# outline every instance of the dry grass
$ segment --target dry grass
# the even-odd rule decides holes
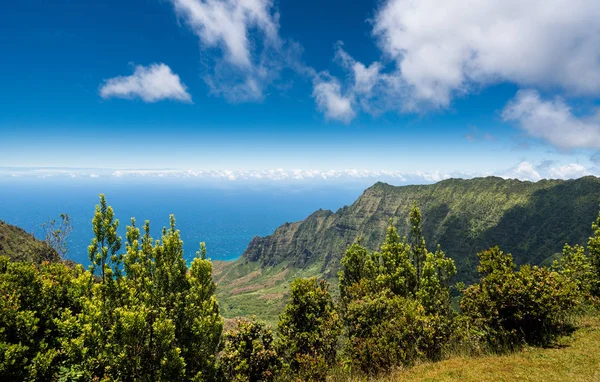
[[[579,328],[571,337],[563,338],[552,348],[536,348],[528,347],[521,351],[505,355],[493,355],[475,358],[463,357],[455,357],[436,363],[424,363],[409,369],[399,369],[388,375],[372,379],[354,378],[342,374],[331,379],[333,381],[358,381],[367,380],[381,382],[412,381],[458,381],[462,382],[497,381],[552,381],[583,382],[600,381],[600,316],[590,317],[582,318]]]

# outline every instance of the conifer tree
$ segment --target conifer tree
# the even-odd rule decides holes
[[[114,219],[114,212],[111,206],[107,206],[106,200],[104,194],[100,194],[100,204],[96,206],[95,213],[92,222],[94,237],[88,249],[89,258],[91,263],[90,268],[91,273],[94,274],[97,268],[100,268],[100,273],[104,282],[107,264],[111,264],[115,265],[115,274],[119,274],[120,255],[117,254],[121,247],[121,237],[118,236],[117,231],[119,224],[118,219]]]
[[[279,351],[294,374],[300,374],[301,380],[325,380],[327,371],[335,362],[337,355],[337,343],[341,328],[338,316],[326,281],[313,278],[307,279],[295,279],[290,286],[290,299],[279,319],[278,331],[280,336]]]
[[[427,252],[425,240],[422,233],[422,218],[420,210],[415,203],[412,208],[410,214],[411,231],[412,241],[412,258],[413,264],[416,270],[416,289],[419,290],[421,285],[421,277],[424,261],[426,260]]]

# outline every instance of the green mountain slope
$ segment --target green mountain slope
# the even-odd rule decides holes
[[[475,277],[476,253],[493,245],[500,245],[504,251],[513,253],[516,262],[538,264],[550,260],[559,253],[565,243],[584,243],[591,234],[591,223],[598,214],[600,199],[600,178],[586,177],[575,180],[543,180],[535,183],[489,177],[468,180],[450,179],[431,185],[395,187],[380,182],[369,188],[350,206],[346,206],[336,212],[319,210],[300,222],[283,224],[272,235],[254,238],[240,259],[232,263],[217,264],[215,275],[224,312],[228,316],[257,314],[271,320],[280,310],[287,291],[287,284],[293,277],[319,275],[335,282],[339,261],[347,246],[361,236],[363,245],[375,250],[383,240],[389,219],[393,218],[401,235],[409,235],[408,214],[414,202],[421,208],[424,217],[423,228],[430,250],[439,244],[446,253],[455,260],[458,270],[457,281],[473,282]]]
[[[0,256],[6,256],[15,261],[26,261],[35,263],[39,263],[43,261],[59,261],[60,258],[56,252],[44,242],[38,240],[32,235],[20,228],[0,221]]]

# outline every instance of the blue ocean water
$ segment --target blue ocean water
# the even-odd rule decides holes
[[[162,227],[169,224],[169,215],[174,214],[184,242],[184,252],[187,260],[193,259],[201,241],[206,242],[208,257],[214,260],[230,260],[238,258],[255,235],[263,236],[271,233],[282,223],[301,220],[319,208],[335,210],[353,202],[363,192],[361,187],[330,186],[308,187],[260,187],[244,185],[221,187],[182,182],[162,182],[157,180],[150,182],[87,182],[66,180],[52,181],[45,179],[5,180],[0,181],[0,220],[20,227],[40,238],[44,235],[39,225],[51,219],[58,219],[62,212],[70,215],[73,227],[66,258],[88,265],[87,247],[92,237],[91,221],[100,193],[104,193],[120,222],[120,234],[125,241],[125,226],[129,224],[130,218],[135,216],[137,225],[141,227],[146,219],[150,221],[151,233],[155,239],[160,238]]]

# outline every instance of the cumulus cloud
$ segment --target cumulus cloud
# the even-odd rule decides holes
[[[328,119],[339,120],[346,123],[350,122],[354,118],[356,114],[353,108],[353,95],[343,95],[342,93],[340,84],[338,80],[324,75],[320,76],[315,78],[314,83],[313,96],[316,101],[318,109],[322,111]]]
[[[185,102],[191,102],[191,97],[182,83],[179,76],[173,73],[169,66],[162,63],[158,64],[152,64],[148,67],[140,66],[136,66],[134,73],[129,76],[121,76],[109,79],[100,87],[100,96],[105,99],[113,97],[131,99],[139,97],[146,102],[154,102],[169,99]]]
[[[368,66],[356,60],[343,49],[343,44],[338,41],[334,60],[349,74],[346,82],[342,84],[340,80],[326,73],[320,73],[313,82],[313,95],[319,108],[328,118],[341,120],[347,123],[351,120],[360,112],[364,112],[374,115],[379,115],[392,109],[400,110],[399,101],[404,98],[404,89],[398,75],[384,73],[382,63],[374,62]],[[324,104],[324,99],[338,100],[343,97],[344,106],[347,111],[339,118],[333,117],[336,113]],[[329,90],[330,97],[317,97],[324,90]],[[331,106],[336,106],[334,101]]]
[[[499,175],[505,178],[514,178],[522,180],[537,181],[541,179],[571,179],[578,178],[592,174],[589,170],[582,165],[577,163],[572,163],[561,165],[556,164],[554,161],[548,161],[546,160],[537,165],[533,165],[532,163],[525,161],[520,162],[515,166],[506,171],[500,173]]]
[[[526,161],[523,161],[500,175],[505,178],[514,178],[522,180],[534,181],[538,181],[542,178],[540,174],[536,170],[532,164]]]
[[[579,164],[569,164],[563,166],[555,167],[550,169],[550,175],[552,178],[565,179],[571,179],[578,178],[583,176],[590,175],[590,174],[584,166]]]
[[[372,33],[382,53],[382,59],[367,65],[355,60],[338,45],[335,56],[348,75],[348,81],[341,86],[352,101],[352,107],[356,112],[363,111],[375,115],[386,111],[417,112],[448,107],[456,95],[463,95],[494,83],[509,82],[528,88],[536,87],[564,91],[572,95],[595,96],[600,95],[600,14],[596,0],[551,0],[543,2],[535,0],[384,0],[372,20]]]
[[[570,107],[559,97],[552,100],[543,100],[537,91],[531,90],[520,90],[513,100],[507,104],[502,114],[503,120],[516,122],[518,127],[522,129],[532,136],[544,140],[561,149],[584,148],[600,148],[600,118],[598,114],[588,118],[579,118],[573,114]]]
[[[375,15],[373,32],[384,55],[395,62],[400,75],[411,91],[411,99],[417,103],[424,102],[440,107],[448,106],[454,94],[469,92],[473,86],[505,81],[527,86],[542,86],[557,87],[577,94],[590,95],[600,94],[600,22],[600,8],[595,0],[503,0],[386,0]]]
[[[366,169],[333,169],[327,170],[305,169],[296,169],[232,170],[227,169],[221,170],[139,169],[110,169],[60,168],[6,168],[0,167],[0,179],[4,177],[25,178],[49,178],[58,179],[71,178],[83,181],[90,178],[115,179],[121,179],[125,182],[129,179],[179,179],[187,181],[198,181],[208,185],[238,182],[244,183],[271,182],[289,183],[348,182],[367,186],[378,181],[383,181],[395,184],[415,184],[432,183],[451,178],[461,178],[466,179],[494,175],[506,178],[514,178],[522,180],[537,181],[544,178],[570,179],[588,175],[598,170],[588,169],[581,165],[574,163],[561,165],[547,160],[536,165],[526,161],[522,161],[509,169],[490,172],[445,172],[437,170],[425,171],[376,170]]]
[[[209,60],[204,78],[213,93],[234,102],[254,101],[262,99],[266,88],[279,78],[280,73],[286,66],[298,70],[306,69],[299,62],[300,47],[296,44],[282,39],[279,35],[279,15],[275,8],[272,0],[171,0],[177,14],[199,39],[203,49],[214,49],[221,52]]]

